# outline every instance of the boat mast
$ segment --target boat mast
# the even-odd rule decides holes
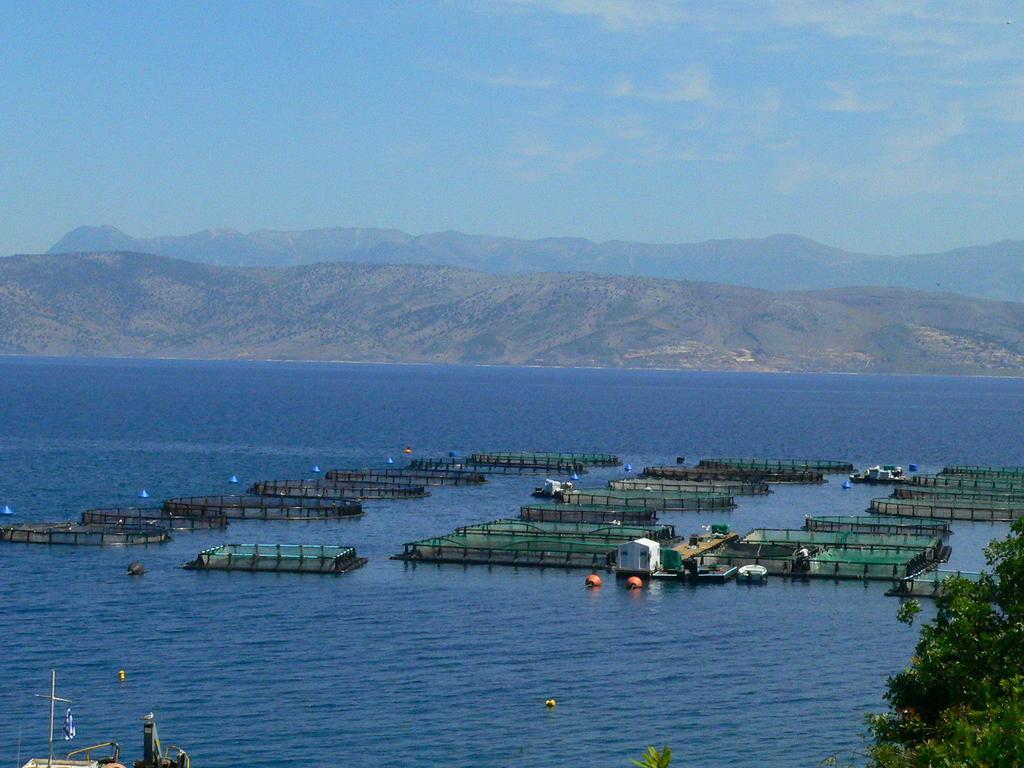
[[[49,743],[47,768],[52,768],[53,756],[53,734],[55,714],[55,703],[59,701],[70,704],[72,700],[61,698],[56,696],[56,671],[51,669],[51,690],[48,696],[41,694],[35,694],[37,697],[49,699],[50,703],[49,732]]]

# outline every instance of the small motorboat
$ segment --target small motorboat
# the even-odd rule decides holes
[[[860,473],[850,474],[849,479],[854,483],[877,484],[892,484],[903,483],[905,480],[902,467],[894,465],[875,465]]]
[[[750,582],[760,582],[766,580],[768,572],[765,566],[757,564],[749,564],[740,567],[738,571],[738,580],[744,580]]]

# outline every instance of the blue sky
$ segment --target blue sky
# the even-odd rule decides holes
[[[758,2],[646,0],[521,0],[422,2],[23,3],[0,1],[0,253],[41,251],[76,225],[111,223],[136,236],[182,234],[211,227],[293,229],[326,226],[385,226],[416,233],[448,229],[528,237],[566,235],[663,243],[793,232],[851,250],[898,254],[1024,237],[1024,20],[1015,3],[798,0]]]

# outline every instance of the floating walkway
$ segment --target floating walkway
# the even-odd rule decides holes
[[[643,508],[664,512],[691,511],[705,511],[730,509],[736,506],[735,499],[731,495],[710,492],[706,493],[683,493],[649,492],[641,490],[589,489],[575,489],[561,492],[562,503],[615,507],[620,506]]]
[[[106,525],[66,522],[62,523],[30,523],[0,527],[0,541],[35,544],[83,546],[136,545],[148,545],[169,541],[171,537],[168,529],[150,525],[134,525],[129,523],[122,525]]]
[[[608,482],[608,487],[617,490],[651,490],[657,492],[679,493],[702,492],[722,493],[735,496],[740,495],[763,495],[773,493],[767,482],[717,481],[707,481],[701,482],[685,480],[675,480],[651,477],[615,479]]]
[[[731,481],[781,483],[825,483],[824,474],[820,471],[795,469],[761,470],[738,468],[710,468],[671,465],[646,467],[642,473],[645,477],[697,481]]]
[[[199,552],[196,559],[183,565],[184,569],[197,570],[334,574],[347,573],[360,567],[367,562],[365,558],[358,557],[353,547],[306,544],[226,544]]]
[[[878,498],[871,501],[870,511],[877,514],[911,517],[992,522],[1013,522],[1024,516],[1024,500],[1016,502],[993,501],[956,496],[937,496],[930,498]]]
[[[656,510],[623,506],[610,507],[601,505],[574,505],[561,503],[522,506],[520,510],[520,519],[534,521],[567,522],[596,523],[602,524],[617,523],[625,525],[651,525],[657,520]]]
[[[227,528],[228,518],[224,515],[215,514],[198,516],[194,515],[184,516],[168,514],[161,506],[156,508],[114,508],[85,510],[81,515],[81,523],[85,525],[113,525],[117,526],[130,525],[141,526],[152,525],[174,531],[188,531]]]
[[[702,458],[698,463],[698,468],[723,469],[730,469],[734,468],[773,472],[794,470],[820,472],[829,474],[846,473],[853,472],[854,468],[853,463],[841,461],[814,459],[768,459],[746,458]]]
[[[330,470],[324,474],[324,480],[345,482],[360,481],[379,484],[386,483],[404,483],[412,485],[437,486],[457,486],[482,484],[488,482],[484,473],[458,470],[417,470],[401,468],[389,469],[344,470],[340,469]]]
[[[169,514],[177,516],[223,516],[233,521],[248,520],[324,520],[359,517],[363,514],[362,506],[358,501],[333,499],[248,495],[227,495],[170,499],[164,502],[163,509]]]
[[[273,480],[257,482],[248,489],[248,493],[253,495],[302,497],[340,500],[351,499],[403,499],[428,497],[430,493],[424,485],[388,484],[355,481],[305,480]]]
[[[948,521],[935,519],[912,519],[901,517],[877,515],[815,515],[805,517],[805,529],[809,531],[856,531],[887,534],[912,533],[933,536],[944,536],[950,533],[951,527]]]

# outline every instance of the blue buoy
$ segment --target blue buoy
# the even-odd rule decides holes
[[[574,471],[571,478],[573,481],[577,481],[580,479],[579,475],[575,472]]]
[[[458,453],[457,451],[451,450],[447,453],[450,458],[454,458],[457,457]]]
[[[852,482],[848,479],[843,482],[842,487],[845,491],[852,488]]]
[[[627,463],[625,466],[625,471],[628,472],[632,472],[633,468],[631,464]]]
[[[909,466],[909,471],[912,472],[918,472],[919,470],[919,465],[915,463],[910,463]]]
[[[8,516],[14,514],[14,511],[10,506],[5,504],[1,510],[0,508],[0,514]]]
[[[314,465],[311,471],[314,473],[320,473],[321,471],[319,465]]]
[[[229,479],[228,483],[235,484],[239,483],[239,481],[236,475],[232,475]]]
[[[139,492],[138,497],[141,498],[149,498],[149,493],[144,489],[143,489]]]
[[[394,459],[390,456],[389,456],[386,463],[390,465],[393,464],[394,464]]]

